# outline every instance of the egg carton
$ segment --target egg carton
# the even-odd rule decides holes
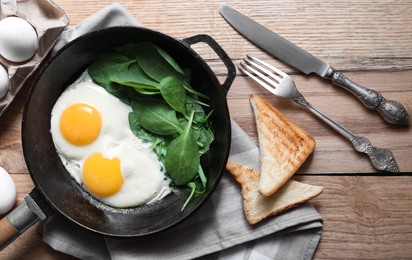
[[[37,34],[37,50],[31,58],[23,62],[13,62],[1,56],[0,57],[0,62],[7,72],[9,80],[8,92],[0,100],[0,117],[12,101],[18,92],[27,80],[36,70],[49,53],[61,34],[67,27],[69,23],[69,19],[64,10],[59,7],[50,0],[0,0],[0,21],[5,18],[14,16],[25,20],[34,28]]]

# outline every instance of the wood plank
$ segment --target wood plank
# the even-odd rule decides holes
[[[412,190],[412,176],[394,177],[366,176],[298,176],[296,180],[306,183],[324,186],[325,192],[311,202],[324,218],[324,229],[319,247],[315,259],[407,259],[412,256],[412,233],[411,229],[412,223],[412,194],[404,192]]]
[[[408,0],[398,0],[394,1],[378,0],[343,1],[338,4],[332,0],[325,1],[308,0],[304,1],[289,1],[285,4],[274,4],[269,1],[231,1],[227,3],[252,18],[323,59],[338,68],[346,70],[406,70],[411,69],[412,21]],[[198,34],[208,34],[215,38],[227,51],[234,60],[239,60],[246,53],[264,54],[260,50],[248,42],[230,27],[219,14],[218,8],[222,2],[215,0],[205,2],[200,0],[188,1],[176,1],[146,0],[137,2],[131,1],[119,1],[145,26],[169,34],[179,39]],[[76,8],[78,1],[72,0],[56,1],[68,13],[72,26],[80,22],[88,16],[106,6],[111,1],[90,1],[82,8]]]
[[[40,234],[36,230],[36,225],[30,228],[6,248],[0,252],[0,259],[20,259],[25,260],[38,259],[45,260],[60,259],[62,260],[77,259],[57,251],[53,249],[43,242]]]

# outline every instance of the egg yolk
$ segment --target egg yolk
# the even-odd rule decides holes
[[[105,157],[100,153],[95,153],[87,158],[84,164],[83,169],[83,179],[84,183],[89,190],[94,194],[98,196],[105,197],[110,196],[118,192],[123,184],[123,178],[121,173],[120,162],[120,158],[114,158],[110,159]]]
[[[84,146],[89,144],[96,140],[99,135],[102,126],[102,122],[100,114],[95,108],[87,104],[82,103],[78,103],[70,106],[66,108],[63,112],[61,116],[60,123],[60,130],[64,138],[70,143],[77,146]]]

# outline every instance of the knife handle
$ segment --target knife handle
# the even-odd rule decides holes
[[[332,68],[330,72],[326,77],[330,79],[335,85],[340,87],[348,91],[354,95],[368,108],[372,110],[378,111],[385,121],[391,124],[400,125],[409,125],[409,116],[404,106],[398,102],[390,100],[386,100],[379,92],[364,87],[348,79],[343,73],[335,71]]]

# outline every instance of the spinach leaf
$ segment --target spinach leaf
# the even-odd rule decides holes
[[[115,52],[107,52],[98,56],[90,66],[89,65],[88,72],[89,74],[94,81],[100,84],[106,85],[110,84],[111,80],[111,76],[121,73],[128,70],[129,65],[137,60],[132,60],[126,57]]]
[[[202,121],[199,123],[197,123],[193,121],[192,127],[193,135],[195,138],[198,145],[199,151],[199,155],[202,155],[208,152],[210,148],[211,143],[214,141],[214,133],[212,128],[208,122],[206,121]],[[184,118],[178,118],[179,124],[185,128],[187,127],[188,121]]]
[[[186,185],[191,191],[188,197],[182,207],[181,210],[182,212],[185,209],[188,204],[192,199],[194,196],[197,189],[197,186],[195,182],[190,182]]]
[[[167,52],[160,48],[156,46],[155,47],[159,53],[174,69],[178,72],[182,74],[186,74],[175,61]]]
[[[165,158],[165,166],[168,174],[174,183],[178,186],[182,186],[187,184],[194,179],[197,174],[200,162],[200,159],[197,142],[192,132],[192,126],[194,111],[192,111],[188,124],[182,134],[170,142],[171,143],[167,146],[167,150]]]
[[[137,92],[141,94],[148,95],[155,95],[160,94],[160,90],[158,88],[151,86],[138,84],[133,82],[124,82],[123,85],[126,86],[131,87]]]
[[[181,209],[181,211],[183,211],[191,200],[196,196],[203,194],[206,192],[206,178],[204,175],[203,170],[199,164],[199,176],[195,178],[195,180],[190,182],[185,186],[191,190],[191,191],[184,204]],[[200,178],[200,182],[199,180]]]
[[[206,190],[207,181],[207,177],[206,177],[202,167],[199,163],[199,167],[198,174],[202,184],[203,190]]]
[[[172,109],[169,105],[162,100],[148,97],[140,97],[133,99],[131,105],[135,114],[138,122],[142,127],[151,132],[160,135],[169,135],[182,132],[182,129],[177,119],[176,115],[176,111]]]
[[[186,92],[182,85],[181,81],[172,76],[168,76],[161,80],[159,86],[160,91],[162,96],[169,105],[176,111],[182,113],[186,118]]]
[[[142,43],[130,43],[114,48],[114,51],[124,56],[129,58],[131,60],[136,60],[136,56],[135,51],[139,46]]]
[[[135,96],[136,98],[136,91],[134,91],[134,89],[129,87],[125,87],[122,85],[117,84],[113,82],[110,83],[106,85],[101,84],[101,85],[106,91],[115,96],[119,98],[120,100],[128,105],[131,105],[131,101]]]
[[[134,51],[136,56],[135,56],[139,64],[143,71],[153,79],[159,82],[164,78],[169,76],[173,76],[179,79],[184,79],[185,75],[176,70],[168,61],[163,58],[161,54],[157,51],[157,47],[153,44],[144,42],[140,44],[136,47]]]
[[[188,92],[200,97],[207,99],[208,99],[210,98],[206,95],[192,88],[190,84],[186,81],[183,81],[183,85],[184,87]]]
[[[146,54],[150,54],[153,58],[153,59],[166,61],[174,70],[180,74],[185,75],[189,75],[190,77],[189,69],[182,70],[178,64],[166,51],[152,43],[148,42],[144,42],[140,43],[132,43],[128,44],[115,48],[116,51],[129,58],[135,60],[143,51]]]
[[[195,127],[193,127],[193,132],[199,146],[199,154],[202,155],[208,152],[210,148],[211,143],[214,141],[214,134],[211,128],[208,124],[203,124],[203,125]]]
[[[135,62],[130,64],[130,65],[127,69],[120,71],[116,73],[110,74],[110,80],[117,83],[128,86],[127,82],[128,83],[150,86],[155,89],[159,88],[158,87],[158,82],[149,77],[141,68],[137,62]]]
[[[155,152],[159,159],[163,159],[162,158],[165,152],[168,142],[168,140],[163,136],[154,134],[150,132],[149,132],[145,129],[139,124],[138,119],[135,113],[130,111],[129,116],[129,123],[132,133],[144,141],[151,143],[151,147],[154,152]]]
[[[136,113],[132,112],[130,112],[128,116],[129,121],[129,125],[131,130],[133,134],[143,140],[148,142],[153,143],[155,142],[157,138],[154,134],[150,133],[142,127],[139,123],[138,117],[137,117]]]
[[[187,95],[186,104],[186,111],[188,112],[194,110],[195,110],[194,122],[198,123],[202,123],[203,122],[205,117],[206,117],[203,107],[197,102],[197,96]]]

